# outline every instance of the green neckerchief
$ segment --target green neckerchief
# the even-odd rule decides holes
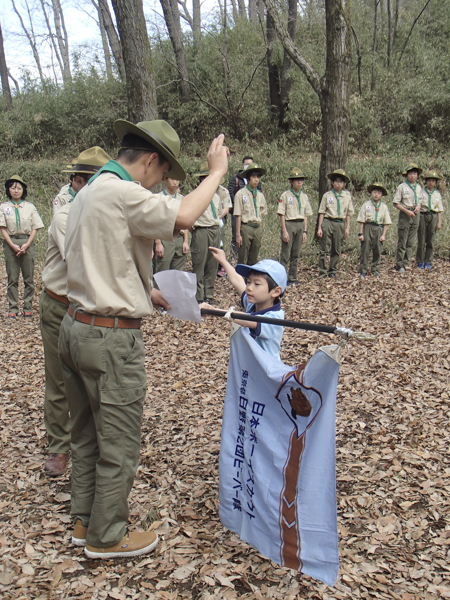
[[[13,204],[15,209],[15,213],[16,227],[18,232],[20,231],[21,227],[21,222],[20,213],[18,207],[23,201],[24,200],[19,200],[17,203],[11,199],[11,201]]]
[[[88,185],[90,185],[101,173],[106,172],[112,173],[116,175],[123,180],[132,182],[133,179],[126,169],[120,164],[116,160],[111,160],[103,166],[94,176],[89,179]]]
[[[414,188],[408,180],[405,180],[405,183],[413,190],[415,199],[415,204],[417,207],[418,203],[417,194],[416,190],[417,186],[417,181],[414,185]]]
[[[257,209],[257,204],[256,200],[258,191],[257,188],[254,190],[247,184],[246,183],[246,188],[252,193],[255,212],[256,217],[258,216]]]
[[[76,195],[76,193],[73,189],[70,183],[69,186],[68,190],[70,195],[71,195],[72,199],[73,201],[73,199]],[[70,199],[69,203],[71,201]]]
[[[291,186],[290,190],[296,197],[298,201],[299,211],[300,216],[301,214],[301,202],[300,198],[301,194],[301,191],[297,194],[293,189]]]
[[[166,189],[163,189],[163,193],[164,195],[169,196],[169,195],[166,191]],[[177,197],[177,192],[174,192],[176,193],[172,196],[170,196],[176,199]]]
[[[338,217],[340,217],[340,202],[339,198],[341,197],[343,190],[340,191],[338,195],[333,187],[332,190],[332,191],[336,197],[337,201],[338,211]]]
[[[374,223],[377,224],[378,224],[378,212],[381,206],[381,198],[380,200],[378,204],[378,205],[374,202],[372,198],[371,197],[371,201],[373,205],[375,208],[375,219]]]
[[[425,185],[424,191],[425,190],[428,195],[428,210],[431,211],[431,199],[432,195],[434,192],[436,188],[434,187],[430,193]]]

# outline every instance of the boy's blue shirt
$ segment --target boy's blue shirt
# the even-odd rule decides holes
[[[280,349],[283,332],[283,327],[278,325],[274,325],[263,323],[257,323],[257,328],[249,330],[251,335],[261,348],[279,360],[280,360]],[[279,301],[271,307],[258,312],[255,311],[255,305],[249,302],[245,290],[241,297],[241,303],[247,314],[262,316],[266,316],[272,318],[284,319],[284,312],[281,307],[281,303]]]

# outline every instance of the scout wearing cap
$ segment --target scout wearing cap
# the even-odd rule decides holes
[[[387,228],[392,222],[387,205],[381,200],[382,196],[387,196],[387,190],[381,183],[376,182],[368,186],[367,190],[371,195],[371,199],[367,201],[363,204],[357,217],[358,227],[358,236],[361,243],[361,251],[359,271],[361,276],[365,277],[368,271],[368,265],[370,252],[373,253],[372,257],[371,268],[372,274],[378,276],[381,256],[381,243],[385,240]]]
[[[327,175],[332,183],[332,189],[324,194],[319,205],[319,212],[318,229],[317,234],[319,238],[319,275],[322,277],[336,277],[336,273],[340,255],[342,242],[343,238],[349,236],[350,218],[354,211],[352,199],[350,192],[343,187],[351,181],[343,169],[337,169]],[[327,269],[326,264],[327,254],[330,254],[330,259],[329,268]]]
[[[404,182],[398,186],[393,199],[393,204],[399,211],[399,216],[397,229],[398,237],[396,255],[396,270],[401,273],[405,273],[405,268],[409,265],[411,258],[419,226],[421,205],[423,198],[423,191],[420,185],[417,181],[418,176],[423,170],[414,163],[409,163],[402,173],[406,178]]]
[[[47,431],[48,449],[48,457],[44,466],[44,471],[48,476],[57,477],[66,472],[68,456],[70,449],[70,425],[69,408],[64,386],[62,369],[58,354],[58,342],[61,323],[68,309],[68,300],[66,295],[67,281],[67,267],[65,259],[65,236],[67,220],[73,198],[87,183],[91,176],[98,172],[111,158],[102,149],[96,146],[81,153],[71,166],[62,172],[72,173],[70,192],[66,197],[60,193],[54,203],[54,216],[48,232],[49,241],[42,278],[44,291],[40,294],[39,306],[41,331],[44,349],[45,371],[44,422]],[[58,199],[63,199],[65,203],[60,203]]]
[[[300,190],[306,177],[300,168],[292,168],[288,178],[291,184],[290,189],[284,192],[280,197],[278,205],[277,213],[280,217],[281,227],[281,243],[280,262],[284,267],[288,274],[288,283],[293,284],[297,283],[298,262],[302,243],[306,242],[308,217],[313,215],[308,196]]]
[[[203,214],[196,221],[192,230],[191,247],[192,269],[197,278],[197,291],[196,298],[198,302],[204,301],[211,303],[214,296],[215,286],[217,271],[217,264],[212,254],[209,249],[210,246],[215,247],[219,247],[220,243],[220,221],[227,212],[228,214],[229,206],[224,206],[220,195],[216,191],[211,200],[209,205]],[[202,164],[199,171],[193,175],[201,180],[209,174],[208,162]]]
[[[62,187],[58,194],[53,201],[53,216],[64,206],[72,201],[76,194],[87,182],[90,177],[99,171],[100,168],[111,159],[101,147],[95,146],[80,153],[78,157],[74,160],[72,164],[67,166],[61,172],[70,174],[70,182]]]
[[[238,262],[252,265],[257,262],[260,247],[262,238],[262,231],[261,227],[262,217],[267,214],[267,205],[264,195],[257,188],[261,176],[267,171],[255,163],[251,163],[245,170],[245,176],[248,181],[245,187],[241,189],[236,193],[234,201],[234,209],[233,213],[236,217],[236,241],[238,248]]]
[[[433,262],[434,254],[436,232],[440,230],[442,226],[442,222],[441,215],[444,209],[441,195],[436,186],[437,182],[443,179],[441,175],[435,170],[428,170],[423,173],[422,177],[425,181],[425,185],[423,189],[423,197],[421,205],[420,220],[418,230],[418,237],[416,255],[416,263],[418,268],[431,269],[431,263]]]
[[[7,295],[9,307],[9,316],[15,319],[18,313],[18,282],[21,272],[24,285],[23,304],[24,316],[32,317],[32,301],[34,294],[34,258],[36,250],[34,240],[37,230],[41,229],[44,225],[34,205],[26,200],[28,191],[27,185],[19,175],[14,175],[5,181],[5,192],[8,200],[0,205],[0,227],[4,239],[3,244],[7,276]]]

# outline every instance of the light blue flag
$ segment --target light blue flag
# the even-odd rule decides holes
[[[245,328],[240,328],[231,338],[229,370],[224,408],[219,468],[220,517],[223,524],[275,563],[300,571],[331,586],[335,584],[339,569],[335,461],[335,407],[341,348],[335,345],[320,348],[308,362],[296,368],[288,367],[260,348]]]

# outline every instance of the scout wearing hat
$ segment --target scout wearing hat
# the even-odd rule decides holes
[[[288,178],[291,185],[289,190],[285,191],[280,197],[277,212],[280,217],[281,227],[281,243],[280,262],[286,269],[288,276],[288,285],[294,284],[298,283],[297,279],[298,263],[300,255],[301,245],[306,242],[307,236],[307,227],[308,217],[313,215],[308,196],[300,190],[306,177],[300,168],[294,167],[291,171]]]
[[[238,248],[238,262],[251,265],[257,262],[262,238],[262,231],[261,227],[262,217],[267,214],[267,205],[264,195],[258,190],[258,186],[261,176],[267,172],[256,163],[251,163],[245,170],[245,176],[248,181],[245,187],[239,190],[235,196],[233,213],[236,218],[236,241]]]
[[[387,190],[381,183],[376,182],[368,186],[367,191],[371,194],[371,199],[367,201],[362,205],[357,219],[359,231],[358,236],[361,243],[361,251],[359,271],[362,277],[365,277],[368,271],[369,254],[372,250],[372,256],[371,271],[375,276],[379,276],[379,271],[381,252],[381,243],[385,241],[387,228],[392,222],[387,205],[381,200],[382,196],[387,196]]]
[[[321,277],[336,277],[336,273],[340,255],[342,242],[343,238],[349,236],[350,220],[351,216],[354,212],[353,204],[351,194],[343,187],[351,181],[343,169],[338,169],[327,175],[332,184],[332,189],[323,195],[322,199],[319,206],[318,234],[320,251],[319,256],[319,273]],[[328,270],[326,267],[327,254],[330,254],[330,261]]]
[[[396,255],[396,270],[401,273],[405,273],[405,268],[409,265],[419,226],[421,205],[423,198],[423,192],[419,183],[417,183],[418,175],[423,171],[414,163],[409,163],[402,173],[406,178],[404,182],[398,186],[393,199],[393,204],[399,211],[398,228],[397,226],[398,237]]]
[[[53,202],[53,216],[63,206],[72,201],[76,194],[87,182],[91,176],[98,172],[99,169],[111,159],[102,148],[95,146],[84,151],[74,160],[72,164],[67,166],[61,172],[70,174],[69,183],[63,186]]]
[[[67,225],[65,249],[67,268],[68,313],[61,323],[59,349],[71,418],[72,482],[71,512],[75,523],[72,540],[75,545],[85,546],[85,554],[91,558],[114,558],[136,556],[150,552],[159,542],[154,531],[127,531],[129,512],[127,500],[139,462],[142,413],[147,388],[144,341],[140,327],[142,318],[151,314],[153,305],[169,307],[160,292],[152,288],[151,252],[154,239],[172,240],[176,231],[191,228],[198,217],[203,214],[227,169],[227,151],[221,134],[212,142],[208,155],[210,173],[198,188],[182,199],[153,193],[151,189],[162,181],[163,175],[183,181],[185,173],[178,160],[180,141],[172,127],[164,121],[150,121],[134,124],[119,119],[113,126],[122,143],[117,158],[106,163],[81,191],[72,205]]]
[[[20,176],[14,175],[5,181],[5,192],[8,200],[0,205],[0,228],[4,239],[3,246],[7,276],[7,295],[9,307],[9,316],[15,319],[18,313],[18,282],[21,271],[24,285],[23,304],[24,316],[32,317],[32,301],[34,294],[34,259],[36,250],[34,241],[37,231],[44,225],[34,205],[26,200],[27,196],[27,185]]]
[[[228,213],[231,203],[226,206],[224,206],[221,196],[216,191],[211,200],[209,205],[205,211],[196,221],[192,230],[191,247],[192,269],[197,278],[197,292],[196,297],[198,302],[206,301],[211,304],[214,294],[216,277],[217,273],[217,263],[208,247],[219,247],[220,243],[220,220]],[[198,172],[193,175],[201,181],[209,174],[208,163],[203,163]]]
[[[418,268],[431,269],[431,264],[434,257],[434,252],[436,232],[441,229],[442,225],[441,215],[443,211],[443,204],[441,195],[436,186],[438,181],[444,178],[435,170],[428,170],[423,173],[422,177],[425,181],[425,185],[423,189],[423,199],[421,204],[420,219],[418,230],[418,240],[416,254],[416,263]]]
[[[41,331],[44,349],[45,371],[44,422],[46,428],[49,454],[44,467],[45,474],[52,477],[59,476],[66,472],[70,445],[70,425],[69,408],[64,386],[62,369],[58,354],[58,342],[61,323],[68,309],[68,300],[66,295],[67,279],[67,266],[65,260],[65,236],[67,220],[76,193],[83,188],[94,174],[111,159],[102,148],[96,146],[81,153],[71,166],[63,171],[72,174],[70,193],[65,196],[58,194],[54,204],[54,216],[48,232],[49,238],[47,253],[42,278],[44,291],[40,295],[39,307]]]

